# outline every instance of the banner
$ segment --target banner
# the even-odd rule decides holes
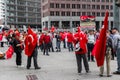
[[[95,29],[96,24],[95,23],[95,16],[80,16],[80,26],[82,30],[91,30]]]

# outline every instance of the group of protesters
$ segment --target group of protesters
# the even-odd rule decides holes
[[[6,37],[7,42],[9,46],[12,45],[15,53],[16,53],[16,63],[17,67],[21,67],[22,65],[22,56],[21,54],[24,49],[25,51],[25,53],[28,57],[27,61],[27,65],[26,68],[29,69],[30,69],[31,65],[31,59],[33,56],[34,64],[35,69],[39,69],[42,68],[38,66],[37,61],[37,56],[38,52],[37,49],[40,49],[44,56],[45,55],[50,56],[49,52],[51,51],[54,52],[58,52],[58,53],[62,51],[61,47],[67,49],[68,49],[69,52],[71,52],[75,51],[76,59],[77,61],[78,73],[81,73],[82,71],[82,58],[84,63],[85,69],[87,73],[91,72],[89,68],[89,63],[90,61],[95,62],[95,59],[93,54],[92,56],[92,52],[97,40],[98,39],[100,34],[99,31],[90,30],[86,32],[81,31],[80,27],[77,27],[76,30],[77,31],[73,33],[70,31],[61,31],[57,32],[49,30],[49,31],[40,32],[36,33],[30,28],[25,32],[20,33],[17,29],[13,31],[13,30],[6,31],[2,33],[1,34],[2,37],[4,36]],[[120,74],[120,54],[119,56],[120,50],[120,35],[117,29],[115,28],[111,29],[113,30],[108,30],[106,34],[107,35],[106,48],[106,52],[105,57],[106,55],[107,73],[107,77],[111,77],[110,66],[110,60],[114,60],[116,55],[117,59],[118,69],[114,74]],[[100,75],[102,78],[103,74],[104,66],[100,66]],[[56,45],[54,45],[53,40],[56,39]],[[1,47],[3,47],[3,45],[2,38],[1,40]],[[63,44],[63,47],[60,45]]]

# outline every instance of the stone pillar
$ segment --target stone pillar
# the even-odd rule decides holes
[[[48,29],[51,28],[51,21],[48,21],[48,27],[47,25]]]
[[[70,30],[72,27],[72,21],[70,21]]]
[[[59,27],[57,28],[62,28],[62,21],[59,21]]]

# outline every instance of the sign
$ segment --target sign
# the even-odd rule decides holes
[[[95,23],[95,16],[80,16],[80,22],[81,20],[80,25],[80,26],[82,30],[91,30],[95,29],[96,24]]]

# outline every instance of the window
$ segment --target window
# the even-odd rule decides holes
[[[65,12],[61,12],[61,16],[65,16]]]
[[[91,9],[91,7],[88,3],[87,8],[87,9]]]
[[[72,4],[72,8],[76,8],[76,5],[74,4]]]
[[[81,16],[81,12],[77,12],[77,16]]]
[[[66,16],[70,16],[70,12],[68,12],[70,11],[66,12]]]
[[[97,0],[97,2],[100,2],[100,0]]]
[[[110,7],[111,11],[113,8],[112,4]]]
[[[105,0],[101,0],[101,2],[105,2]]]
[[[79,4],[77,4],[77,9],[80,9],[81,7],[81,5]]]
[[[56,4],[56,8],[59,8],[59,4]]]
[[[82,15],[86,15],[86,12],[82,12]]]
[[[54,8],[54,3],[50,3],[50,8]]]
[[[104,11],[103,13],[102,11],[101,16],[104,17],[105,15]]]
[[[111,11],[110,16],[113,17],[113,12],[112,13]]]
[[[106,0],[106,2],[109,2],[109,0]]]
[[[60,16],[59,11],[56,11],[56,16]]]
[[[76,16],[76,12],[72,12],[72,16]]]
[[[101,13],[97,12],[97,16],[100,16],[100,14]]]
[[[106,5],[106,9],[109,9],[109,5]]]
[[[92,11],[92,16],[96,16],[94,11],[93,13]]]
[[[105,5],[101,5],[101,9],[105,9]]]
[[[54,16],[54,11],[50,11],[50,16]]]
[[[97,9],[100,9],[100,5],[97,5]]]
[[[95,5],[92,5],[92,9],[95,9]]]
[[[66,8],[70,8],[70,4],[66,4]]]
[[[65,8],[65,4],[61,4],[61,8]]]
[[[83,9],[86,9],[86,5],[84,3],[82,6]]]
[[[89,12],[87,12],[87,15],[91,15],[91,13]]]

